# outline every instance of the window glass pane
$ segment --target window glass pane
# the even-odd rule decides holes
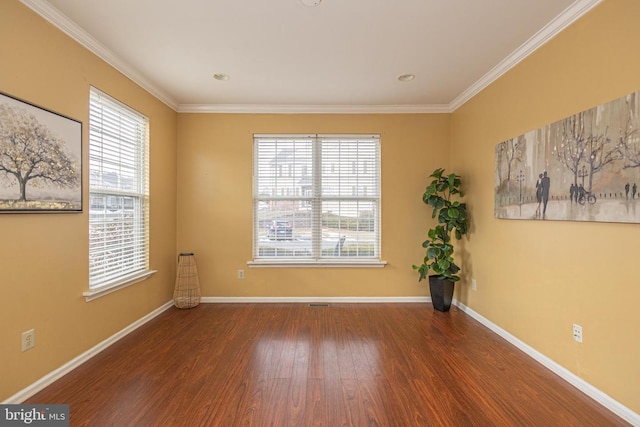
[[[373,201],[334,201],[322,201],[322,255],[326,257],[336,256],[343,257],[367,257],[372,258],[378,256],[376,222],[377,224],[377,203]]]
[[[298,200],[280,200],[276,201],[257,201],[255,244],[257,257],[310,257],[312,253],[312,219],[311,210],[306,202]]]
[[[379,195],[378,180],[378,141],[368,140],[322,139],[322,196],[375,196]]]
[[[90,216],[90,275],[102,275],[110,278],[122,271],[131,270],[135,271],[145,269],[146,265],[146,258],[138,253],[144,250],[144,232],[139,225],[142,214],[142,207],[139,198],[124,196],[114,196],[90,195],[90,203],[93,207]]]
[[[311,195],[313,166],[312,161],[312,141],[308,139],[262,139],[256,147],[257,171],[257,197],[295,197]]]

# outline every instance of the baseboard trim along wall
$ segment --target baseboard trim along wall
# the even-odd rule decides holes
[[[482,316],[459,301],[454,300],[453,304],[461,310],[500,336],[557,375],[594,400],[598,403],[634,426],[640,426],[640,414],[638,414],[582,379],[578,376],[528,345],[497,325]]]
[[[416,302],[420,303],[431,302],[431,297],[201,297],[201,303],[412,303]]]
[[[640,415],[628,408],[568,370],[493,323],[459,301],[454,300],[453,304],[461,310],[509,342],[594,400],[629,423],[634,426],[640,426]],[[17,404],[21,403],[119,340],[173,306],[173,301],[169,301],[163,305],[65,364],[4,401],[2,404]],[[416,303],[426,303],[431,302],[431,297],[201,297],[201,303]]]
[[[18,404],[23,402],[60,378],[86,362],[97,354],[118,341],[136,329],[140,327],[173,306],[173,301],[170,301],[134,322],[110,337],[63,365],[7,399],[1,404]]]

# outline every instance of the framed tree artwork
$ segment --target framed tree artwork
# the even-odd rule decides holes
[[[534,219],[639,223],[640,217],[640,92],[634,92],[615,100],[572,115],[543,127],[504,141],[495,147],[495,194],[494,217],[508,219]]]
[[[82,123],[78,121],[0,92],[0,213],[23,212],[82,212]]]

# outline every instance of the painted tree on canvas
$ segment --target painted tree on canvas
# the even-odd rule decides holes
[[[636,93],[632,93],[626,97],[625,102],[627,109],[627,116],[626,121],[619,131],[619,144],[624,147],[625,169],[632,168],[636,168],[640,167],[640,128],[639,107],[640,101]]]
[[[557,160],[565,166],[573,175],[573,181],[577,186],[579,177],[588,177],[587,192],[592,190],[594,175],[603,171],[605,167],[623,158],[622,145],[608,136],[609,126],[599,124],[597,118],[598,110],[594,108],[569,117],[551,125],[555,129],[556,141],[553,152]]]
[[[53,185],[59,188],[71,188],[77,185],[80,178],[75,161],[66,154],[65,141],[57,137],[45,126],[40,123],[34,116],[29,114],[23,109],[2,104],[0,108],[0,176],[4,175],[10,186],[19,186],[19,192],[18,200],[27,201],[27,186],[40,187],[46,185]]]
[[[556,159],[568,169],[573,175],[573,181],[577,186],[580,166],[584,161],[587,152],[586,148],[590,137],[588,126],[585,122],[585,112],[577,113],[551,125],[554,129],[556,145],[553,148],[553,153]]]
[[[512,177],[512,173],[518,163],[523,163],[523,154],[525,150],[526,141],[523,135],[507,140],[497,146],[496,151],[496,157],[498,166],[497,171],[500,186],[503,182],[504,178],[502,174],[502,165],[506,166],[506,181],[511,181]]]

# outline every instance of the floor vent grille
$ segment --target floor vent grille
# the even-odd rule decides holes
[[[329,304],[327,303],[311,303],[307,305],[310,307],[329,307]]]

